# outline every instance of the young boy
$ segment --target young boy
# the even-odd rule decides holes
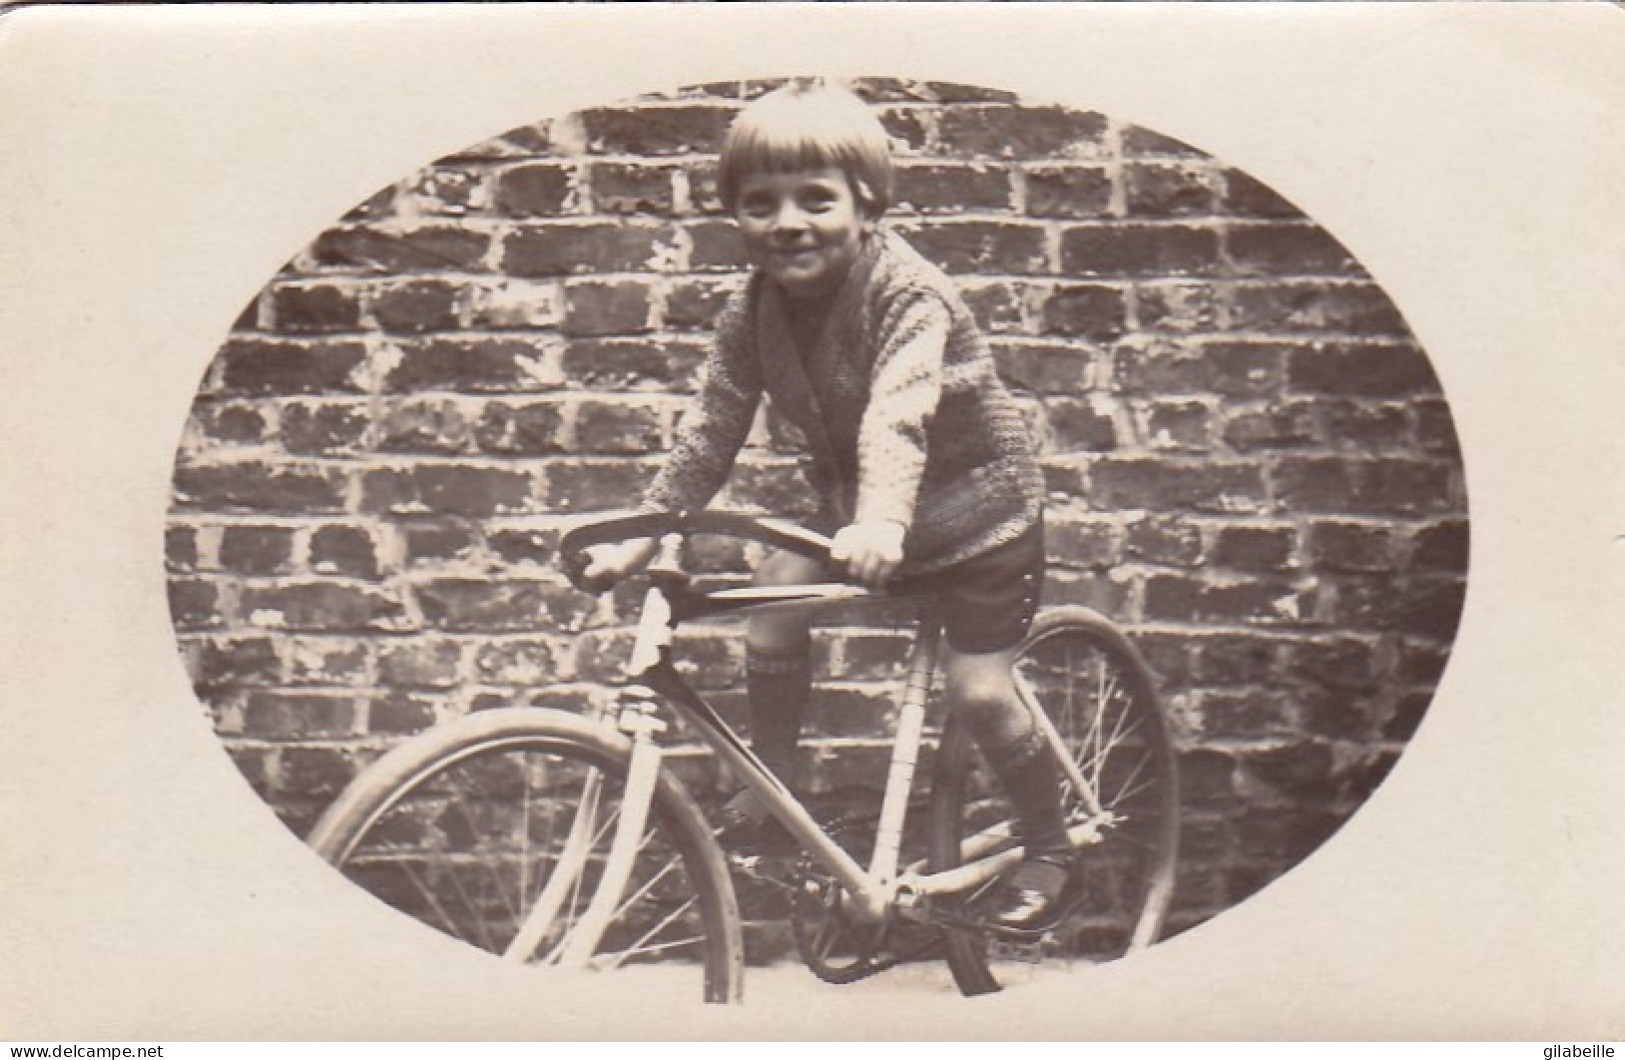
[[[1070,857],[1059,798],[1060,772],[1013,687],[1011,663],[1036,609],[1044,571],[1043,485],[1022,415],[999,380],[991,353],[951,281],[878,221],[891,202],[892,170],[888,137],[869,108],[844,90],[791,85],[764,97],[742,111],[723,142],[718,178],[719,197],[736,220],[755,272],[721,317],[703,384],[642,507],[653,511],[701,510],[724,484],[764,394],[804,435],[811,460],[806,473],[822,505],[812,527],[833,535],[832,559],[847,577],[874,588],[899,571],[940,581],[946,645],[942,660],[948,702],[966,719],[987,761],[1016,808],[1026,857],[982,910],[989,924],[1016,932],[1042,931],[1056,921]],[[789,782],[810,682],[808,617],[790,612],[752,617],[746,640],[752,747],[765,762]],[[610,581],[641,569],[657,549],[653,540],[594,548],[587,576]],[[790,553],[773,553],[755,573],[759,586],[828,580],[820,563]],[[743,834],[762,821],[766,811],[748,790],[728,805],[725,833]]]

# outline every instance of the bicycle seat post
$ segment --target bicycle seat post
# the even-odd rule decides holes
[[[928,616],[921,618],[909,659],[906,682],[900,703],[893,750],[877,830],[871,877],[890,883],[896,875],[908,803],[922,739],[926,704],[935,674],[941,631],[940,621]]]

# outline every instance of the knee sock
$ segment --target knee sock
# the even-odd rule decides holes
[[[1060,796],[1061,770],[1041,733],[1030,729],[1028,734],[1016,740],[993,746],[982,744],[983,754],[1015,810],[1017,831],[1026,849],[1026,861],[1065,859],[1071,854]]]
[[[747,646],[746,683],[749,705],[751,746],[764,763],[788,785],[794,786],[797,779],[797,747],[811,688],[810,639],[787,650],[765,651],[752,645]]]

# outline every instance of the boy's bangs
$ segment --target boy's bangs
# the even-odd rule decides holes
[[[738,172],[783,173],[830,167],[845,168],[850,159],[814,134],[792,130],[780,130],[776,133],[760,130],[752,130],[756,135],[745,135],[736,146],[735,162]]]

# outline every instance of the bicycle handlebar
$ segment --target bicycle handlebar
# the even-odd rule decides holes
[[[787,521],[741,513],[717,511],[640,513],[616,516],[573,528],[565,533],[560,543],[562,565],[573,586],[584,591],[597,592],[607,588],[588,584],[585,578],[586,549],[599,544],[643,538],[660,538],[670,534],[714,534],[753,540],[823,562],[829,562],[831,539]]]

